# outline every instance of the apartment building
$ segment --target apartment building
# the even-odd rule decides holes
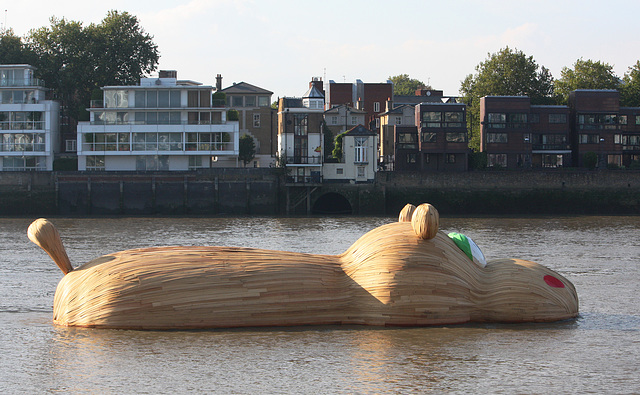
[[[635,163],[640,164],[640,107],[619,107],[619,92],[615,90],[577,90],[570,93],[568,106],[540,105],[531,105],[529,96],[490,96],[481,98],[480,108],[481,126],[481,151],[486,152],[489,167],[494,166],[508,168],[536,168],[585,167],[585,154],[594,153],[597,157],[598,168],[629,166]]]
[[[239,116],[239,136],[246,134],[252,137],[255,143],[256,153],[252,167],[271,167],[275,165],[275,154],[277,147],[276,125],[277,117],[276,110],[271,108],[272,92],[245,82],[235,83],[228,87],[222,89],[222,75],[217,75],[216,91],[225,94],[227,107],[236,110]]]
[[[465,104],[453,102],[446,103],[440,102],[427,102],[415,106],[415,117],[418,133],[420,151],[418,160],[422,171],[466,171],[468,167],[468,158],[469,152],[467,135],[466,108]]]
[[[160,71],[158,78],[141,78],[139,85],[103,87],[103,100],[91,102],[90,122],[79,122],[77,130],[78,152],[78,169],[92,171],[150,171],[154,170],[177,171],[216,167],[238,167],[239,122],[227,120],[227,108],[225,104],[212,103],[213,87],[189,80],[178,80],[176,70]]]
[[[42,81],[34,77],[35,68],[25,64],[13,64],[11,65],[0,65],[0,128],[2,135],[0,142],[0,171],[18,171],[33,170],[40,171],[53,170],[54,154],[59,151],[59,103],[45,99],[46,90]]]
[[[404,127],[409,126],[415,126],[415,105],[411,104],[403,104],[394,106],[394,102],[388,100],[385,105],[386,111],[378,115],[379,122],[380,126],[379,131],[379,145],[378,160],[379,164],[383,170],[392,171],[395,169],[395,162],[396,154],[395,149],[396,135],[396,127],[400,126]]]

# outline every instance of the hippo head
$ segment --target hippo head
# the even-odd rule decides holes
[[[578,299],[574,286],[563,276],[537,263],[515,259],[490,260],[485,266],[476,264],[473,259],[460,249],[449,236],[439,230],[439,216],[437,210],[428,203],[415,207],[408,205],[401,211],[398,223],[385,225],[366,234],[346,252],[353,260],[346,268],[349,275],[381,303],[379,313],[392,315],[397,311],[399,319],[389,321],[400,325],[421,324],[442,324],[472,322],[541,322],[561,320],[576,317],[578,313]],[[420,313],[418,318],[413,317],[411,322],[402,318],[411,316]]]

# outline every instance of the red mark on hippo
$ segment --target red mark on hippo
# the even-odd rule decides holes
[[[564,288],[565,286],[563,282],[555,277],[550,275],[545,275],[544,277],[544,281],[550,286],[556,288]]]

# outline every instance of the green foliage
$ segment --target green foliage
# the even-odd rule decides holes
[[[239,121],[239,115],[238,111],[234,109],[231,109],[227,111],[227,120],[230,121]]]
[[[472,151],[469,155],[469,168],[473,170],[482,170],[487,168],[487,153],[483,152]]]
[[[585,167],[591,170],[595,169],[598,163],[598,157],[596,153],[591,151],[584,153],[583,159],[583,163]]]
[[[328,127],[324,121],[322,122],[322,126],[324,141],[324,148],[323,146],[325,161],[328,157],[332,156],[332,152],[335,146],[334,137],[333,138],[333,133]]]
[[[569,93],[577,89],[618,89],[620,85],[620,79],[614,74],[612,65],[598,61],[578,59],[575,63],[573,70],[565,66],[561,72],[561,78],[555,81],[554,86],[555,93],[558,102],[564,104],[568,103]]]
[[[14,34],[13,30],[9,29],[4,31],[0,31],[0,64],[33,64],[34,60],[34,55],[25,45],[22,39]]]
[[[633,161],[629,164],[628,169],[631,170],[640,170],[640,161]]]
[[[71,118],[77,120],[89,103],[93,91],[100,87],[110,85],[125,85],[136,84],[141,77],[156,69],[159,58],[157,45],[153,43],[152,37],[141,28],[136,17],[126,12],[110,11],[100,24],[91,24],[85,27],[81,23],[64,19],[50,18],[50,26],[31,30],[25,39],[25,48],[34,56],[32,64],[37,67],[37,75],[45,81],[46,86],[54,90],[56,98],[63,101]]]
[[[239,158],[243,163],[245,167],[250,162],[255,158],[256,151],[255,146],[254,138],[247,134],[243,134],[239,139]]]
[[[387,78],[393,82],[393,95],[415,95],[415,91],[419,89],[431,89],[431,87],[419,80],[410,78],[408,74],[402,74],[395,76]]]
[[[334,150],[333,148],[332,154],[333,158],[337,159],[338,161],[342,161],[343,153],[343,139],[346,132],[343,133],[339,134],[338,134],[335,139]]]
[[[212,102],[213,106],[225,106],[226,104],[226,93],[218,91],[212,94]]]
[[[640,61],[637,61],[636,64],[628,69],[623,78],[620,87],[620,94],[621,98],[620,103],[621,106],[636,107],[640,106]]]
[[[553,84],[553,78],[548,70],[543,66],[538,66],[532,56],[527,56],[521,51],[505,47],[496,53],[488,54],[488,58],[476,66],[476,73],[468,75],[461,84],[460,92],[463,102],[467,104],[469,139],[469,146],[476,151],[480,148],[480,98],[491,95],[524,96],[530,96],[532,104],[552,104]]]

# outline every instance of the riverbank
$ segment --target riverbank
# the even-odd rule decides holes
[[[396,214],[407,203],[430,202],[446,215],[469,214],[514,215],[547,214],[615,214],[640,215],[640,172],[636,171],[479,171],[460,173],[416,173],[380,172],[372,184],[288,184],[281,169],[209,169],[191,172],[124,172],[120,173],[88,172],[0,172],[0,216],[39,215],[94,216],[203,215],[294,215],[311,213],[326,214],[387,215]]]

